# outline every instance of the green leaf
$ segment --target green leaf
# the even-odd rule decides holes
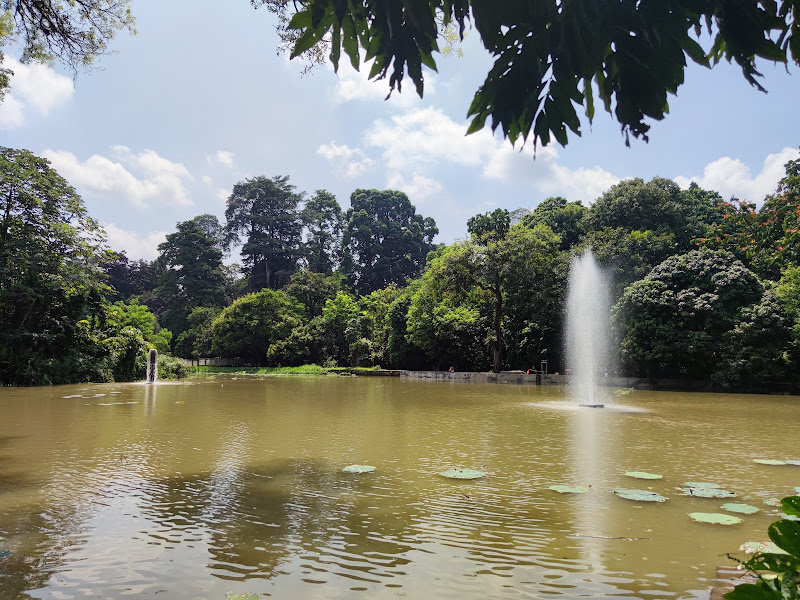
[[[663,475],[646,472],[626,472],[625,475],[633,478],[649,480],[655,480],[662,479]]]
[[[697,522],[704,523],[726,525],[731,525],[741,523],[742,519],[734,516],[721,513],[708,513],[697,512],[693,513],[689,513],[690,518]]]
[[[621,498],[629,500],[647,502],[663,502],[667,499],[661,495],[651,491],[634,489],[618,489],[613,492]]]
[[[800,497],[796,496],[791,496],[782,499],[781,504],[783,510],[787,515],[791,515],[800,517]]]
[[[457,479],[461,479],[470,480],[484,477],[486,473],[481,471],[470,469],[453,469],[441,472],[438,474],[446,478]]]
[[[310,9],[305,9],[298,12],[294,14],[289,23],[288,26],[291,29],[305,29],[312,26],[312,17]]]
[[[342,23],[342,29],[343,33],[342,40],[345,52],[347,53],[350,58],[351,65],[357,70],[359,69],[359,46],[354,23],[351,16],[347,14]]]
[[[376,471],[376,467],[368,465],[361,465],[353,464],[355,465],[350,465],[343,468],[341,472],[348,473],[364,473]]]
[[[793,521],[781,520],[771,524],[768,529],[768,533],[771,540],[780,548],[796,557],[800,557],[800,524]]]
[[[764,553],[758,554],[747,561],[746,565],[749,571],[763,571],[780,572],[788,570],[793,571],[797,569],[799,565],[798,558],[782,552],[776,553]]]
[[[746,583],[735,586],[733,590],[725,594],[724,597],[728,600],[776,600],[777,597],[769,591],[760,585]]]

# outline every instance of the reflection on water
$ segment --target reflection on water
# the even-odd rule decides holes
[[[0,561],[0,598],[74,598],[93,597],[224,598],[226,593],[250,592],[272,597],[349,598],[363,590],[371,597],[456,598],[525,597],[704,598],[715,570],[744,541],[761,539],[777,510],[762,501],[788,494],[800,483],[800,468],[755,465],[752,458],[791,458],[800,430],[798,398],[633,392],[621,398],[619,411],[571,410],[561,388],[461,384],[383,379],[305,378],[227,379],[156,385],[94,385],[0,390],[0,551],[12,552]],[[717,528],[690,522],[687,512],[718,510],[721,501],[682,497],[676,489],[686,480],[714,480],[763,510],[735,528]],[[648,488],[670,497],[665,504],[637,504],[613,496],[617,487]],[[479,468],[489,473],[485,479],[463,483],[438,477],[437,472],[452,467]],[[786,437],[775,438],[765,420],[752,420],[756,402],[761,415],[782,414]],[[589,486],[589,494],[561,495],[546,488],[554,483]],[[352,463],[375,464],[377,472],[360,475],[341,474],[341,467]],[[638,481],[623,475],[633,469],[662,473],[663,481]]]

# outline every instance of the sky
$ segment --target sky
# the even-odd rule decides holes
[[[767,95],[749,87],[737,67],[724,63],[711,70],[691,65],[665,120],[652,123],[649,143],[633,139],[626,148],[618,123],[599,109],[591,126],[584,121],[581,137],[571,135],[568,146],[539,147],[534,158],[532,144],[515,147],[488,129],[466,137],[468,105],[492,64],[475,31],[468,31],[460,57],[438,57],[438,72],[426,72],[425,98],[417,98],[412,83],[386,101],[387,81],[369,81],[343,58],[337,75],[329,64],[304,77],[300,62],[278,54],[273,16],[243,0],[224,2],[206,0],[132,0],[137,35],[122,33],[112,42],[113,55],[101,57],[89,72],[17,63],[14,46],[5,47],[6,63],[15,71],[11,91],[0,105],[0,145],[27,149],[46,158],[80,193],[90,214],[106,228],[108,246],[135,259],[155,259],[158,244],[181,222],[209,212],[224,221],[225,204],[234,184],[256,176],[288,175],[292,184],[309,196],[320,188],[332,192],[346,211],[351,193],[358,188],[403,190],[422,216],[434,218],[441,232],[435,241],[447,243],[466,237],[467,218],[497,208],[532,208],[551,195],[590,203],[622,178],[670,177],[686,188],[693,179],[703,187],[758,204],[774,190],[788,160],[800,158],[799,69],[761,64]]]

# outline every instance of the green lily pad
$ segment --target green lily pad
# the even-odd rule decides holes
[[[618,489],[613,492],[618,496],[622,498],[635,501],[652,502],[663,502],[667,499],[659,494],[648,490],[626,489]]]
[[[785,513],[781,512],[779,513],[778,513],[781,519],[785,520],[794,521],[800,521],[800,517],[799,517],[795,515],[789,515]]]
[[[786,460],[785,462],[787,465],[800,466],[800,460]]]
[[[758,508],[747,504],[727,503],[721,506],[722,509],[731,512],[742,514],[753,514],[759,512]]]
[[[731,525],[741,523],[743,519],[733,516],[720,513],[702,513],[698,512],[696,513],[689,513],[690,518],[697,522],[724,525]]]
[[[800,494],[800,486],[798,486],[794,488],[796,493],[799,494]]]
[[[717,488],[710,488],[689,487],[681,489],[682,495],[705,498],[732,498],[736,496],[734,492]]]
[[[469,480],[485,477],[486,473],[481,471],[470,469],[453,469],[441,472],[438,474],[447,478]]]
[[[561,485],[551,485],[548,489],[562,493],[587,493],[590,489],[586,487],[576,487]]]
[[[753,462],[758,464],[769,465],[779,466],[780,465],[786,465],[787,463],[781,460],[765,459],[754,459]]]
[[[342,472],[349,473],[364,473],[376,471],[376,467],[367,465],[350,465],[342,469]]]
[[[4,558],[9,556],[11,555],[11,551],[0,551],[0,558]]]
[[[685,482],[684,485],[691,488],[717,489],[719,489],[722,487],[718,484],[705,482]]]
[[[253,593],[234,594],[230,594],[230,593],[225,596],[227,600],[260,600],[260,596]]]
[[[659,474],[650,473],[646,472],[626,472],[625,475],[633,478],[649,480],[655,480],[664,478]]]
[[[745,552],[748,554],[762,553],[777,554],[788,554],[772,542],[755,542],[751,541],[743,544],[738,549]]]
[[[777,498],[763,498],[762,501],[765,505],[770,506],[780,506],[780,500]]]

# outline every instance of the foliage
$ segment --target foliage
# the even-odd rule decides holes
[[[471,217],[467,222],[467,229],[475,243],[483,245],[487,245],[491,242],[497,242],[502,239],[508,234],[511,223],[510,214],[508,210],[502,209],[497,209],[493,211]]]
[[[189,329],[180,333],[174,346],[174,350],[177,355],[183,357],[206,357],[212,355],[212,345],[213,339],[212,324],[221,311],[219,307],[194,307],[187,317]]]
[[[613,310],[612,318],[623,334],[621,349],[623,362],[637,372],[651,377],[668,376],[687,376],[693,378],[710,378],[723,387],[735,387],[745,381],[758,381],[783,375],[787,366],[784,357],[788,339],[780,311],[772,295],[764,292],[763,286],[756,276],[729,253],[700,250],[669,258],[655,268],[643,279],[629,286]]]
[[[26,151],[0,147],[0,383],[28,384],[67,381],[87,377],[87,370],[74,364],[75,370],[62,373],[57,370],[102,351],[96,338],[103,316],[103,296],[108,292],[98,265],[103,257],[103,233],[98,224],[88,216],[80,198],[72,187],[49,166],[49,162]]]
[[[360,189],[353,192],[350,197],[351,207],[346,214],[346,226],[342,242],[344,251],[342,269],[355,289],[362,295],[384,287],[391,283],[402,285],[409,279],[419,276],[428,253],[432,248],[432,239],[438,232],[434,220],[417,214],[415,208],[404,193],[390,190],[381,191]]]
[[[499,128],[512,143],[532,137],[535,144],[548,144],[552,138],[566,146],[569,130],[580,136],[581,125],[576,108],[583,107],[590,123],[594,117],[596,92],[605,109],[619,121],[627,143],[630,135],[647,140],[650,119],[661,120],[668,111],[668,98],[683,83],[687,59],[708,67],[724,59],[738,63],[748,83],[761,90],[757,59],[800,64],[800,10],[794,0],[782,0],[768,3],[679,0],[664,2],[585,3],[544,0],[498,3],[485,0],[436,0],[429,2],[378,3],[368,0],[344,3],[333,0],[305,0],[294,5],[296,11],[287,26],[299,32],[291,57],[299,56],[322,41],[330,41],[330,59],[336,70],[343,50],[356,70],[362,59],[372,61],[369,78],[388,78],[390,91],[400,90],[404,76],[410,77],[420,97],[424,93],[424,66],[436,70],[433,53],[439,51],[437,18],[457,26],[462,36],[470,21],[495,62],[474,97],[467,115],[473,117],[468,132],[480,130],[490,118],[492,130]],[[711,39],[710,47],[702,48],[700,41]]]
[[[296,271],[302,254],[301,243],[302,222],[297,208],[302,196],[294,192],[295,186],[289,184],[289,176],[277,176],[270,178],[259,176],[234,185],[233,192],[227,201],[226,216],[226,243],[238,244],[241,235],[247,236],[241,251],[245,274],[248,278],[248,290],[252,292],[265,288],[277,289],[287,282],[292,273]]]
[[[131,327],[139,330],[145,342],[162,353],[169,351],[172,335],[171,331],[158,327],[155,315],[149,311],[147,306],[139,304],[137,300],[133,299],[127,304],[121,301],[116,302],[109,307],[106,319],[107,326],[113,330],[117,330],[127,327]]]
[[[292,362],[302,364],[305,350],[301,345],[303,340],[298,338],[301,323],[302,307],[283,292],[265,289],[259,292],[250,294],[236,300],[222,311],[214,321],[212,327],[212,353],[217,356],[230,357],[239,357],[256,363],[273,366]],[[300,347],[290,347],[296,343]]]
[[[313,318],[321,315],[326,301],[335,297],[342,288],[343,276],[338,273],[331,275],[326,275],[320,272],[315,272],[308,270],[301,270],[293,274],[289,282],[283,289],[286,294],[303,305],[307,318]]]
[[[105,339],[102,343],[108,351],[111,375],[110,380],[117,381],[132,381],[144,379],[147,366],[146,354],[148,350],[148,345],[143,338],[140,330],[133,327],[124,327],[115,334]]]
[[[129,260],[124,251],[120,252],[107,250],[99,266],[105,275],[109,286],[108,295],[110,299],[126,301],[132,297],[154,290],[158,285],[157,269],[154,264],[144,260],[133,261]]]
[[[55,58],[74,68],[90,66],[96,56],[109,53],[108,44],[117,32],[123,28],[135,34],[134,20],[129,7],[129,0],[75,0],[68,2],[59,2],[35,0],[9,0],[0,5],[0,47],[11,40],[22,46],[22,63],[30,62],[51,63]],[[4,53],[0,52],[0,102],[8,89],[10,70],[2,67]]]
[[[580,201],[568,202],[564,197],[549,197],[540,203],[532,212],[521,219],[521,223],[525,226],[532,228],[539,224],[547,225],[561,240],[560,249],[569,250],[579,242],[583,234],[583,224],[587,210]]]
[[[784,519],[772,523],[768,529],[768,536],[781,552],[758,552],[743,564],[744,568],[758,579],[755,583],[745,583],[738,585],[724,596],[728,600],[788,600],[800,598],[800,522]],[[794,517],[800,517],[800,496],[782,498],[781,504],[784,514]]]
[[[191,372],[190,367],[178,358],[173,356],[163,354],[159,354],[157,363],[158,375],[159,380],[169,380],[182,379],[189,376]],[[147,374],[142,374],[143,379]]]
[[[317,190],[314,196],[306,202],[301,212],[301,216],[306,232],[305,255],[308,269],[313,272],[330,275],[341,259],[341,238],[344,225],[344,217],[335,196],[326,190]]]

